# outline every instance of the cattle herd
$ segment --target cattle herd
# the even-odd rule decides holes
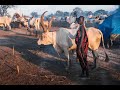
[[[70,27],[66,28],[62,27],[58,28],[58,30],[53,31],[51,30],[52,24],[52,23],[55,19],[55,16],[51,17],[52,18],[48,21],[45,21],[44,18],[44,14],[48,11],[46,11],[41,15],[42,16],[38,18],[30,17],[32,18],[27,18],[23,16],[21,16],[17,13],[14,14],[12,18],[6,16],[0,17],[0,26],[3,27],[3,30],[11,30],[11,26],[13,29],[15,26],[14,22],[19,22],[20,24],[26,28],[26,34],[28,34],[29,32],[30,35],[35,34],[35,37],[36,35],[38,39],[37,44],[40,45],[47,45],[52,44],[54,48],[58,54],[58,55],[63,52],[67,59],[67,65],[66,69],[68,70],[70,66],[70,55],[73,55],[69,53],[71,53],[75,52],[76,48],[75,40],[75,36],[80,25],[75,23],[76,18],[71,16],[69,17],[67,17],[66,22],[70,24]],[[109,61],[109,56],[107,54],[104,43],[104,39],[103,35],[101,31],[95,27],[87,27],[87,22],[91,22],[89,21],[85,21],[85,26],[87,31],[89,46],[89,50],[92,51],[93,56],[94,60],[94,64],[93,68],[97,67],[96,66],[96,61],[98,57],[97,51],[100,46],[100,43],[102,43],[103,49],[104,47],[105,57],[105,61]],[[103,22],[103,20],[99,20],[97,16],[94,21],[94,23],[99,23],[99,24]],[[12,23],[14,24],[11,24]],[[77,61],[77,58],[76,59]]]

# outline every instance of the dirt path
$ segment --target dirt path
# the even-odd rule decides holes
[[[17,75],[15,70],[13,70],[6,65],[1,63],[0,66],[0,84],[15,84],[19,85],[24,84],[31,85],[29,84],[36,85],[36,84],[43,85],[57,85],[55,84],[64,85],[103,85],[120,84],[120,48],[114,48],[110,50],[107,50],[108,54],[110,57],[110,62],[108,63],[104,62],[105,55],[104,55],[102,46],[99,48],[98,53],[99,51],[98,67],[94,70],[90,70],[90,78],[88,79],[82,79],[79,77],[81,70],[79,63],[78,64],[75,60],[75,56],[74,54],[71,58],[72,62],[69,72],[66,72],[64,65],[66,64],[65,59],[60,59],[52,46],[53,45],[43,46],[38,46],[36,42],[37,42],[38,39],[32,36],[25,36],[26,32],[23,28],[23,30],[17,29],[15,29],[11,31],[4,31],[0,30],[0,49],[3,49],[1,50],[0,51],[0,57],[2,57],[7,53],[3,52],[6,51],[10,53],[12,53],[12,51],[13,45],[14,45],[16,53],[19,58],[16,58],[18,64],[20,68],[20,73],[21,74]],[[17,63],[13,63],[13,57],[9,55],[7,55],[6,60],[8,65],[10,65],[15,68],[16,68]],[[91,64],[92,60],[92,56],[90,51],[89,50],[88,56],[89,64]],[[0,63],[1,62],[4,60],[0,59]]]

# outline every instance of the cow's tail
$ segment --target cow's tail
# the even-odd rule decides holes
[[[108,62],[109,60],[109,58],[107,54],[105,48],[106,50],[104,43],[103,33],[98,29],[98,30],[101,35],[102,43],[103,47],[106,57],[105,62]]]

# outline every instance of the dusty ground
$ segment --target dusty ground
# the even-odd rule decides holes
[[[69,72],[66,71],[64,66],[66,63],[64,59],[60,59],[57,55],[57,54],[53,48],[52,45],[46,46],[38,46],[36,42],[37,42],[37,38],[33,36],[27,36],[26,33],[25,29],[14,29],[11,31],[6,31],[0,30],[0,84],[3,85],[119,85],[120,83],[120,45],[116,46],[111,49],[107,50],[110,60],[108,63],[104,62],[105,55],[104,55],[102,46],[98,49],[99,55],[99,59],[97,60],[98,66],[95,70],[90,70],[90,78],[88,79],[83,79],[79,77],[81,70],[79,63],[75,61],[75,56],[74,54],[71,58],[72,61],[71,66]],[[93,61],[92,56],[90,51],[89,51],[88,56],[89,63],[90,65]],[[13,57],[13,49],[13,45],[15,49],[15,57]],[[19,68],[19,73],[18,75],[16,68],[18,64]],[[53,28],[54,30],[57,28]]]

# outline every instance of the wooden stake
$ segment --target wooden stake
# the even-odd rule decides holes
[[[15,59],[15,55],[14,44],[13,47],[13,61]],[[16,66],[17,72],[19,75],[19,66],[18,65]],[[17,61],[16,59],[16,63],[17,65]]]
[[[15,54],[14,49],[14,44],[13,47],[13,56],[15,55],[14,52]]]
[[[19,66],[17,64],[17,71],[19,75]]]

